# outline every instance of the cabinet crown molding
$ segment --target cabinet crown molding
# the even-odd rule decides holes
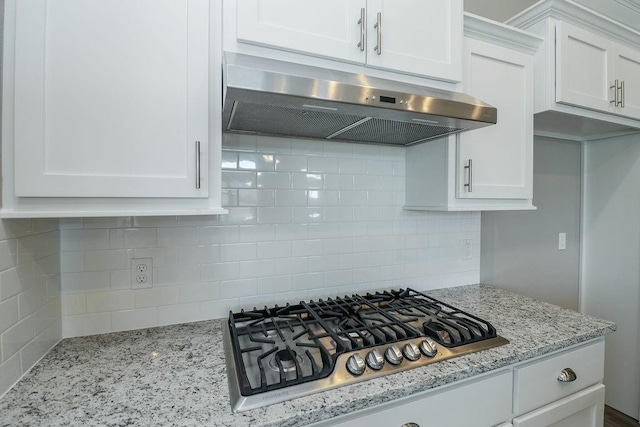
[[[587,7],[570,0],[544,0],[537,3],[515,16],[505,22],[506,24],[525,29],[547,18],[551,18],[585,27],[597,33],[604,33],[610,36],[640,49],[640,32],[615,20],[608,17]],[[634,1],[638,8],[640,9],[640,5]]]
[[[527,53],[535,53],[543,42],[544,39],[523,30],[476,15],[468,13],[464,13],[464,35],[471,38],[486,41],[496,45],[518,50]]]

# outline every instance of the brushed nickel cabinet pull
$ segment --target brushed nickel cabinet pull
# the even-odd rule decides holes
[[[379,56],[382,52],[381,45],[382,32],[381,27],[381,12],[377,12],[377,20],[375,25],[374,23],[374,28],[377,29],[377,44],[374,48],[374,49]]]
[[[621,99],[620,104],[621,108],[624,108],[625,106],[625,82],[623,81],[621,81]]]
[[[361,8],[360,18],[358,22],[356,23],[360,24],[360,42],[356,45],[360,48],[360,52],[365,50],[365,38],[366,28],[365,19],[366,21],[365,14],[365,8]]]
[[[201,176],[201,164],[200,141],[195,141],[195,149],[196,153],[195,158],[196,163],[195,164],[195,185],[196,189],[200,189],[201,187],[201,182],[200,184],[201,179],[200,174]]]
[[[469,159],[468,164],[467,166],[464,166],[464,169],[468,171],[468,182],[464,184],[464,187],[467,187],[469,193],[473,192],[472,181],[472,159]]]
[[[609,88],[614,90],[614,99],[609,102],[615,106],[613,107],[617,107],[618,105],[618,89],[619,91],[618,79],[614,80],[614,84]]]
[[[566,368],[561,371],[561,372],[557,378],[558,381],[563,382],[572,382],[576,380],[577,376],[575,372],[570,368]]]

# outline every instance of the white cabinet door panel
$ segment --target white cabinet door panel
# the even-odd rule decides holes
[[[196,141],[200,141],[202,159],[207,159],[209,83],[209,2],[205,0],[178,2],[167,0],[120,0],[98,1],[74,0],[36,0],[27,2],[17,1],[16,20],[15,99],[15,165],[16,195],[48,197],[207,197],[207,179],[201,179],[200,189],[196,188]],[[200,164],[202,178],[208,175],[208,161]]]
[[[461,77],[462,15],[462,2],[458,0],[367,0],[367,31],[368,39],[367,66],[389,70],[396,70],[407,73],[453,81],[459,81]],[[379,29],[374,27],[377,22],[378,13],[380,13],[381,24]],[[376,51],[379,30],[381,45]]]
[[[366,57],[366,50],[362,50],[357,46],[361,39],[360,19],[361,13],[366,7],[366,0],[328,0],[320,2],[311,2],[296,0],[237,0],[237,38],[241,41],[343,60],[364,64]]]
[[[560,21],[556,26],[556,102],[574,105],[586,108],[603,111],[609,111],[612,107],[610,102],[613,98],[613,89],[610,89],[617,77],[613,77],[613,43],[609,40],[582,29]]]
[[[616,113],[625,116],[633,118],[640,119],[640,52],[623,46],[617,46],[615,53],[615,76],[623,85],[623,93],[622,106],[616,109]]]
[[[532,101],[532,60],[530,55],[468,38],[465,42],[465,73],[464,82],[465,92],[496,107],[498,112],[497,124],[468,132],[459,135],[458,156],[458,177],[457,194],[459,198],[480,199],[484,198],[501,199],[532,199],[532,160],[533,156]],[[472,159],[472,190],[463,185],[469,181],[469,171],[464,168],[467,164]]]

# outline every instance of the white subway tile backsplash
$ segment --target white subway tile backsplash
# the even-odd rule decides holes
[[[283,275],[279,276],[265,277],[258,278],[257,285],[257,292],[259,296],[268,295],[283,292],[289,292],[292,288],[292,276],[288,275]]]
[[[339,204],[339,192],[336,190],[308,190],[308,202],[307,200],[309,206],[335,206]]]
[[[304,256],[319,255],[323,254],[323,245],[324,241],[320,239],[314,240],[304,240],[296,241],[292,242],[292,254],[295,256]]]
[[[275,157],[271,154],[249,153],[238,153],[238,168],[242,170],[270,171],[273,171],[275,168]]]
[[[155,326],[158,324],[157,307],[151,307],[149,308],[144,308],[131,310],[117,311],[113,311],[111,314],[111,325],[114,330],[122,331],[145,328]]]
[[[338,158],[324,157],[308,157],[308,172],[335,173],[339,173],[339,163]]]
[[[222,183],[223,187],[232,188],[255,188],[257,180],[255,172],[245,171],[239,171],[223,170],[221,176],[222,174]]]
[[[200,270],[193,266],[179,266],[177,267],[164,267],[154,268],[154,281],[159,286],[165,286],[186,283],[195,283],[201,280]]]
[[[308,238],[308,228],[309,228],[307,224],[276,224],[276,240],[293,240],[304,239]]]
[[[307,156],[299,156],[277,155],[275,158],[275,170],[279,172],[306,172],[308,169],[307,160]]]
[[[322,222],[324,219],[324,209],[321,207],[291,207],[292,217],[292,222],[297,223],[313,223]]]
[[[275,194],[274,190],[264,189],[238,189],[238,206],[275,206]]]
[[[66,273],[62,273],[62,281],[64,284],[64,291],[67,292],[83,291],[106,290],[110,288],[110,271],[101,271],[99,272],[88,272]],[[0,287],[2,284],[2,279],[0,275]]]
[[[0,271],[13,267],[17,265],[17,240],[6,240],[0,241]]]
[[[257,291],[257,279],[254,278],[250,279],[246,279],[227,281],[222,281],[220,285],[220,293],[221,297],[225,299],[230,298],[234,298],[250,296],[256,295]]]
[[[317,173],[293,173],[292,176],[292,185],[294,189],[322,189],[324,179],[323,174]]]
[[[19,266],[10,268],[0,273],[0,301],[3,301],[28,289],[34,284],[33,273],[33,266],[30,264],[25,264]]]
[[[177,304],[157,307],[157,326],[191,322],[208,319],[209,317],[200,313],[200,302],[191,302],[193,303]]]
[[[221,169],[238,169],[238,161],[239,153],[230,151],[222,151],[221,156]]]
[[[115,249],[128,248],[126,249],[156,247],[157,245],[157,228],[131,228],[127,229],[109,229],[109,236],[110,248]]]
[[[62,296],[62,313],[65,315],[73,315],[86,313],[87,308],[86,305],[86,293],[67,293]]]
[[[324,277],[323,273],[319,272],[312,273],[298,274],[292,276],[292,290],[310,289],[322,288],[324,283]]]
[[[203,264],[201,267],[201,278],[203,281],[207,281],[211,282],[219,280],[224,280],[237,279],[239,276],[239,262],[229,262],[225,263]]]
[[[106,312],[118,310],[130,309],[134,307],[134,292],[130,290],[120,290],[116,291],[103,291],[86,293],[86,302],[87,312],[91,313]]]
[[[340,158],[339,161],[339,173],[344,174],[351,174],[355,175],[367,173],[367,161],[363,159],[353,158]]]
[[[65,252],[61,259],[61,272],[65,273],[72,272],[82,272],[84,269],[84,251],[75,251],[73,252]]]
[[[179,303],[187,303],[211,300],[216,300],[220,298],[220,288],[219,283],[215,282],[204,282],[206,283],[186,284],[179,287]]]
[[[179,287],[168,287],[162,287],[143,289],[137,289],[133,291],[134,295],[134,306],[137,308],[152,307],[156,307],[165,305],[176,304],[179,302]]]
[[[307,206],[307,190],[275,190],[275,206]]]
[[[133,251],[121,249],[119,250],[111,250],[89,251],[85,251],[84,262],[84,271],[90,272],[95,271],[107,271],[112,270],[125,269],[130,266],[130,260],[133,255]]]
[[[199,243],[199,229],[196,227],[179,227],[168,228],[162,227],[164,228],[158,228],[157,243],[158,247],[194,246]]]
[[[144,216],[142,217],[132,217],[131,227],[176,227],[178,223],[178,218],[175,216]]]
[[[125,270],[113,270],[109,272],[109,289],[113,290],[124,289],[129,289],[131,286],[131,269]]]
[[[90,250],[109,249],[109,229],[66,229],[60,231],[60,243],[61,251],[79,251]]]
[[[292,187],[292,182],[291,175],[287,173],[271,172],[257,172],[257,188],[262,189],[288,189]]]
[[[263,260],[241,261],[239,267],[239,278],[256,278],[275,275],[276,261],[272,259],[265,259]]]
[[[246,260],[255,259],[257,255],[256,247],[256,243],[240,243],[236,244],[224,244],[220,245],[220,260],[224,262]]]
[[[354,189],[354,175],[327,174],[323,174],[323,188],[327,190],[341,190],[341,191]]]
[[[274,224],[291,222],[291,207],[257,207],[258,223],[274,223]]]
[[[260,142],[257,146],[257,152],[261,153],[278,154],[292,154],[292,146],[293,140],[286,138],[260,137]]]
[[[244,135],[229,133],[222,133],[222,146],[223,150],[246,151],[256,151],[257,143],[257,137],[252,135]]]
[[[257,259],[283,258],[290,258],[292,255],[292,241],[268,241],[264,242],[257,242]]]
[[[16,353],[35,337],[35,328],[33,315],[22,320],[10,327],[0,335],[0,340],[2,352],[1,360],[3,363]]]
[[[21,320],[33,314],[40,308],[47,303],[48,299],[45,286],[40,284],[39,286],[35,286],[18,295],[18,299],[20,318]]]
[[[308,272],[309,266],[308,259],[305,257],[296,257],[298,258],[280,259],[276,260],[276,275],[288,275],[292,274]]]
[[[218,244],[211,246],[192,246],[179,248],[179,264],[184,265],[196,265],[213,263],[220,261],[220,253]]]
[[[17,296],[0,303],[0,333],[4,332],[5,330],[14,325],[18,322],[19,317],[18,304],[18,298]]]

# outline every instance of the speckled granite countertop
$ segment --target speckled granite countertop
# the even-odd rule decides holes
[[[63,340],[24,378],[0,401],[0,425],[9,425],[193,425],[226,426],[299,426],[347,413],[519,362],[601,336],[615,330],[615,324],[594,318],[485,285],[471,285],[454,288],[428,291],[430,295],[489,320],[511,344],[500,347],[274,405],[238,414],[231,414],[221,335],[221,321],[209,321]]]

